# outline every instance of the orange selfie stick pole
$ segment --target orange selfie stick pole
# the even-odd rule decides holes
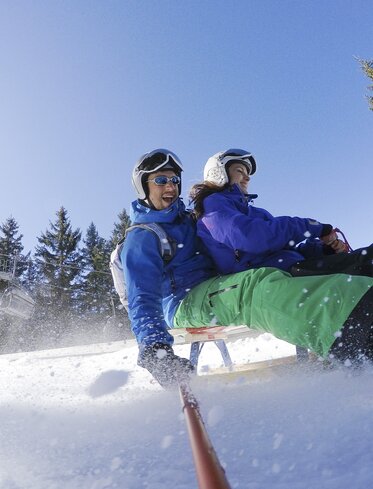
[[[183,410],[186,420],[193,457],[198,481],[199,489],[231,489],[224,470],[221,465],[206,431],[199,409],[198,403],[191,391],[189,385],[184,384],[180,384],[180,394],[183,406]]]

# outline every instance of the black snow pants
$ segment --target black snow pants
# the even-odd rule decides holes
[[[352,365],[358,366],[366,360],[373,364],[373,287],[371,287],[365,295],[361,299],[345,322],[342,329],[340,331],[340,335],[333,344],[329,352],[330,357],[344,363],[348,362]]]
[[[339,273],[343,273],[351,275],[359,275],[373,277],[373,244],[365,248],[361,248],[349,253],[342,253],[330,255],[326,255],[320,258],[306,259],[293,265],[289,271],[292,276],[325,275]]]

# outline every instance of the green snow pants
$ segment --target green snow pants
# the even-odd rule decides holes
[[[266,267],[210,279],[193,288],[183,300],[178,308],[174,318],[174,328],[226,325],[246,325],[250,328],[273,334],[275,337],[293,344],[307,348],[321,356],[326,357],[345,322],[360,300],[373,285],[373,278],[340,274],[321,276],[293,277],[289,274],[274,268]]]

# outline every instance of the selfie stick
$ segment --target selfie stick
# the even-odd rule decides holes
[[[198,403],[188,384],[180,384],[179,389],[190,440],[197,477],[198,481],[199,489],[232,489],[226,478],[225,472],[220,463],[216,453],[209,438],[200,413]]]

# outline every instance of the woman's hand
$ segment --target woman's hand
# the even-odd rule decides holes
[[[335,230],[334,230],[328,234],[327,235],[320,238],[326,245],[331,247],[334,251],[336,253],[348,252],[349,250],[348,245],[343,241],[339,239],[338,240],[337,234]]]
[[[336,253],[348,252],[348,245],[340,239],[336,238],[330,245],[331,247],[335,252]]]

